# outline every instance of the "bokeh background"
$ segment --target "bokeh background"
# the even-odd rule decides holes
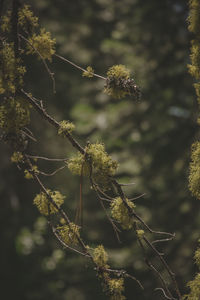
[[[191,145],[197,137],[196,115],[197,107],[192,79],[186,70],[189,59],[189,50],[191,37],[187,29],[188,4],[186,0],[121,0],[87,0],[62,1],[41,0],[28,2],[39,17],[41,24],[57,39],[56,52],[84,67],[91,65],[96,73],[106,76],[106,71],[114,64],[124,64],[131,70],[132,74],[142,91],[142,96],[140,102],[130,98],[119,100],[112,99],[103,93],[104,83],[101,79],[84,79],[78,70],[56,58],[52,60],[51,68],[55,73],[57,94],[53,95],[51,82],[41,62],[34,57],[29,58],[25,90],[44,100],[49,112],[59,121],[66,119],[74,122],[76,126],[75,136],[83,146],[88,142],[101,141],[105,143],[108,153],[121,164],[116,177],[123,183],[135,182],[133,186],[125,188],[128,195],[133,198],[145,192],[145,196],[136,201],[137,211],[152,228],[176,233],[176,239],[162,246],[169,264],[176,274],[182,293],[186,291],[185,286],[195,273],[195,268],[192,257],[199,237],[200,217],[198,201],[192,198],[188,190],[187,179]],[[26,300],[94,300],[106,299],[94,270],[85,259],[62,249],[51,233],[45,219],[41,216],[31,202],[38,191],[38,185],[24,179],[24,175],[10,161],[11,150],[5,145],[1,145],[0,154],[0,197],[1,201],[0,220],[1,227],[0,266],[1,297],[5,300],[15,299]],[[125,268],[142,282],[146,290],[142,291],[135,281],[126,280],[126,299],[148,300],[161,299],[153,290],[160,285],[145,265],[143,256],[132,232],[122,232],[121,236],[122,244],[118,243],[112,229],[87,181],[84,179],[83,192],[84,208],[83,235],[90,245],[104,244],[110,256],[110,263],[117,268]],[[30,142],[29,149],[30,154],[58,158],[69,157],[75,153],[67,141],[57,136],[54,129],[33,112],[31,128],[37,138],[38,143]],[[47,187],[61,192],[66,195],[65,208],[73,219],[79,197],[79,187],[80,179],[65,169],[53,177],[43,179]],[[61,165],[57,163],[43,163],[39,164],[42,170],[49,172]]]

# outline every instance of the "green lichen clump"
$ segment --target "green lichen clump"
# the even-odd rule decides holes
[[[26,67],[22,66],[20,58],[16,58],[15,55],[14,49],[14,45],[13,43],[3,42],[2,46],[0,49],[0,94],[15,94],[17,90],[23,86],[23,77],[26,71]]]
[[[58,191],[52,191],[48,189],[47,191],[49,196],[50,197],[51,197],[56,206],[51,202],[46,193],[42,192],[35,197],[33,201],[33,202],[37,207],[41,214],[44,215],[54,214],[58,212],[58,208],[64,203],[64,200],[65,196],[64,196]]]
[[[191,64],[189,65],[188,66],[190,74],[199,82],[194,84],[199,103],[200,103],[200,81],[199,83],[200,77],[200,2],[197,0],[191,0],[189,1],[190,11],[188,21],[189,22],[188,29],[194,34],[194,38],[191,43],[191,56],[190,54],[191,60]]]
[[[47,32],[43,27],[38,35],[34,33],[29,39],[28,38],[29,42],[27,45],[27,54],[36,54],[39,59],[47,59],[50,61],[52,60],[52,56],[55,52],[55,43],[56,43],[55,39],[52,39],[51,36],[50,32]]]
[[[29,124],[30,120],[30,105],[21,97],[8,97],[10,98],[5,98],[0,107],[0,128],[1,128],[7,133],[12,132],[16,132],[17,134],[20,130],[22,128]]]
[[[116,197],[118,198],[113,199],[110,206],[111,206],[111,215],[113,218],[115,220],[120,223],[120,224],[122,228],[127,230],[131,229],[134,223],[134,221],[132,217],[129,214],[128,210],[123,201],[120,197]],[[135,208],[135,204],[130,201],[131,200],[126,199],[126,202],[128,206],[132,209],[134,209]]]
[[[200,249],[199,247],[196,251],[194,256],[195,262],[199,269],[200,269]]]
[[[192,281],[188,282],[187,286],[190,288],[190,293],[183,296],[183,300],[199,300],[200,298],[200,273],[198,273]],[[200,248],[198,248],[195,253],[194,258],[195,262],[199,269],[200,269]]]
[[[99,273],[99,277],[102,281],[102,284],[104,289],[110,297],[111,300],[125,300],[125,298],[123,294],[122,294],[124,290],[124,279],[122,278],[111,278],[108,270],[110,266],[107,264],[108,260],[108,255],[106,251],[105,250],[103,245],[98,245],[93,251],[93,260],[97,266],[98,268]]]
[[[85,77],[92,78],[94,75],[94,71],[92,67],[90,66],[89,65],[83,73],[82,76]]]
[[[27,179],[33,179],[33,174],[32,173],[38,174],[39,172],[37,165],[33,165],[31,170],[25,170],[24,172],[25,176],[23,176]]]
[[[108,69],[105,89],[105,93],[114,98],[118,99],[123,98],[127,95],[132,95],[136,98],[140,98],[140,91],[138,87],[136,85],[134,79],[130,78],[130,72],[125,66],[121,65],[115,65]]]
[[[32,32],[34,28],[38,27],[38,18],[35,16],[31,10],[29,5],[25,5],[19,9],[18,14],[18,24],[22,30],[23,29],[26,33]],[[3,32],[10,32],[11,30],[11,10],[8,10],[7,12],[2,18],[1,28]]]
[[[70,246],[70,245],[73,246],[78,244],[78,239],[80,236],[80,231],[79,233],[80,228],[79,226],[71,222],[70,223],[62,226],[59,226],[55,229],[57,229],[59,235],[64,243]]]
[[[103,246],[104,245],[100,245],[96,247],[93,252],[93,259],[97,266],[100,267],[104,267],[104,268],[108,267],[107,263],[108,259],[108,255]]]
[[[200,142],[197,142],[192,145],[192,150],[190,167],[189,180],[189,188],[193,195],[198,199],[200,199]]]
[[[11,162],[14,163],[19,163],[23,162],[23,158],[24,158],[22,153],[18,151],[17,151],[13,153],[11,157]]]
[[[189,71],[193,77],[194,77],[199,80],[200,78],[200,41],[193,40],[192,43],[191,49],[191,53],[190,57],[191,59],[191,63],[192,64],[188,65]]]
[[[115,173],[117,169],[118,165],[119,164],[115,161],[106,153],[104,144],[100,143],[96,143],[92,144],[88,144],[85,149],[85,155],[80,154],[80,153],[75,157],[71,158],[67,163],[68,167],[73,174],[89,176],[92,173],[93,178],[97,184],[101,184],[100,185],[105,188],[108,188],[110,183],[110,179]]]
[[[70,133],[74,130],[75,126],[74,124],[68,121],[64,120],[60,122],[59,125],[58,134],[62,136],[65,136],[65,134]]]
[[[35,28],[39,26],[38,23],[38,17],[34,16],[33,12],[31,10],[29,5],[24,5],[20,10],[19,8],[18,16],[18,20],[19,24],[25,31],[29,31],[34,29]]]
[[[139,229],[139,230],[136,231],[138,238],[141,239],[144,237],[144,232],[145,234],[144,230]]]
[[[122,293],[124,290],[124,279],[122,278],[118,278],[120,279],[112,279],[108,280],[108,285],[110,296],[111,294],[110,300],[124,300],[126,299],[124,295]]]
[[[182,299],[185,300],[199,300],[200,298],[200,273],[198,273],[192,281],[188,282],[187,286],[190,288],[190,293],[186,295],[184,295]]]
[[[200,9],[200,4],[199,0],[190,0],[189,3],[190,9],[190,13],[188,19],[189,24],[188,29],[192,32],[200,36],[200,13],[199,15]]]

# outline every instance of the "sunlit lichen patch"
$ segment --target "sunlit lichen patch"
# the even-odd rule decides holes
[[[100,267],[105,267],[107,266],[108,256],[108,255],[103,246],[104,245],[100,245],[96,247],[93,252],[93,259],[96,264]]]
[[[121,65],[114,65],[108,70],[107,75],[106,83],[104,92],[110,96],[117,99],[123,98],[127,95],[132,95],[136,98],[140,98],[140,91],[138,87],[136,85],[134,79],[130,78],[130,72],[125,66]]]
[[[71,222],[71,223],[63,225],[64,226],[59,226],[56,228],[58,232],[59,235],[65,244],[70,245],[77,245],[79,241],[78,240],[80,236],[80,227],[77,225]]]
[[[96,143],[92,144],[88,144],[85,149],[85,155],[83,154],[78,153],[76,157],[71,158],[67,163],[68,167],[73,174],[82,175],[80,174],[87,176],[92,175],[95,182],[101,185],[105,189],[109,187],[110,183],[110,177],[112,177],[115,173],[118,167],[118,163],[109,156],[105,150],[105,148],[104,144],[100,143]]]
[[[35,197],[33,201],[33,202],[37,207],[41,214],[45,215],[54,214],[58,212],[58,209],[64,202],[65,195],[64,197],[59,191],[55,191],[47,190],[49,197],[51,197],[53,201],[56,205],[54,205],[50,199],[48,197],[46,193],[42,192]]]
[[[127,229],[127,230],[132,228],[134,221],[134,220],[130,215],[128,211],[128,209],[125,205],[123,201],[120,197],[116,197],[118,198],[113,199],[111,203],[111,215],[115,221],[119,222],[123,229]],[[136,208],[135,207],[135,204],[129,200],[127,199],[126,198],[126,202],[128,206],[132,209]]]
[[[35,34],[35,33],[28,39],[29,43],[27,43],[27,54],[36,54],[40,60],[41,58],[46,59],[47,59],[50,61],[52,60],[52,56],[55,52],[55,43],[56,43],[55,39],[52,39],[51,36],[50,32],[47,32],[43,27],[40,31],[40,34]]]

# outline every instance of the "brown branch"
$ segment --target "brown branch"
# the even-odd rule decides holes
[[[28,93],[21,89],[21,92],[26,96],[29,101],[30,105],[31,103],[32,105],[44,119],[45,119],[58,130],[59,126],[60,126],[58,122],[48,114],[47,113],[44,108],[40,106],[37,102],[38,101],[42,101],[37,99],[36,99]],[[77,149],[81,154],[85,154],[85,151],[79,144],[72,136],[69,132],[65,132],[65,135],[71,143],[73,147]]]
[[[40,156],[30,155],[27,154],[27,157],[33,159],[39,159],[49,161],[54,161],[58,162],[62,161],[66,161],[69,159],[65,158],[62,159],[50,158]]]
[[[46,176],[50,176],[48,177],[53,176],[61,170],[65,168],[67,166],[63,166],[59,168],[54,171],[55,172],[50,173],[46,173],[42,171],[39,171],[39,174]]]

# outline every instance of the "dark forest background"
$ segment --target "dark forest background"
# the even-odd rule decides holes
[[[133,186],[126,187],[127,194],[132,198],[144,193],[146,194],[136,201],[137,211],[152,228],[162,231],[176,232],[175,241],[163,244],[161,250],[165,251],[168,263],[177,275],[177,279],[184,294],[187,281],[192,279],[195,272],[193,257],[199,235],[200,221],[199,202],[190,196],[187,179],[191,145],[197,137],[197,130],[195,122],[197,107],[192,79],[187,70],[191,37],[187,29],[188,6],[186,0],[122,0],[89,0],[61,1],[42,0],[28,2],[39,17],[41,22],[57,41],[56,52],[84,67],[92,65],[96,73],[105,76],[109,67],[115,64],[125,64],[131,71],[142,92],[141,100],[136,101],[131,98],[119,100],[112,99],[102,92],[104,83],[99,79],[84,78],[78,70],[54,57],[51,68],[55,73],[57,94],[53,95],[51,82],[41,62],[30,58],[26,81],[26,89],[39,98],[44,99],[49,112],[59,121],[65,119],[72,121],[76,124],[75,135],[83,147],[88,140],[92,142],[101,141],[105,143],[107,152],[121,164],[116,178],[123,183],[135,182]],[[67,251],[62,250],[48,228],[45,218],[41,217],[31,202],[39,188],[30,180],[25,180],[23,174],[10,161],[11,150],[5,145],[1,145],[0,154],[0,194],[1,208],[0,213],[1,235],[0,257],[1,297],[5,300],[15,299],[26,300],[94,300],[106,299],[93,269],[85,259]],[[84,207],[83,224],[83,236],[92,245],[104,244],[110,256],[110,262],[117,268],[125,268],[143,283],[146,290],[142,292],[135,281],[126,280],[126,299],[148,300],[161,299],[153,290],[159,285],[157,280],[148,269],[144,262],[143,256],[132,232],[122,232],[121,236],[122,244],[118,243],[110,225],[87,181],[84,179],[83,192]],[[30,153],[54,158],[69,157],[73,154],[73,150],[65,140],[57,136],[55,130],[33,113],[31,128],[37,137],[38,143],[30,143]],[[79,196],[79,187],[80,179],[65,169],[53,177],[43,179],[48,187],[66,194],[65,208],[73,219]],[[40,167],[48,173],[60,164],[51,165],[42,163]]]

